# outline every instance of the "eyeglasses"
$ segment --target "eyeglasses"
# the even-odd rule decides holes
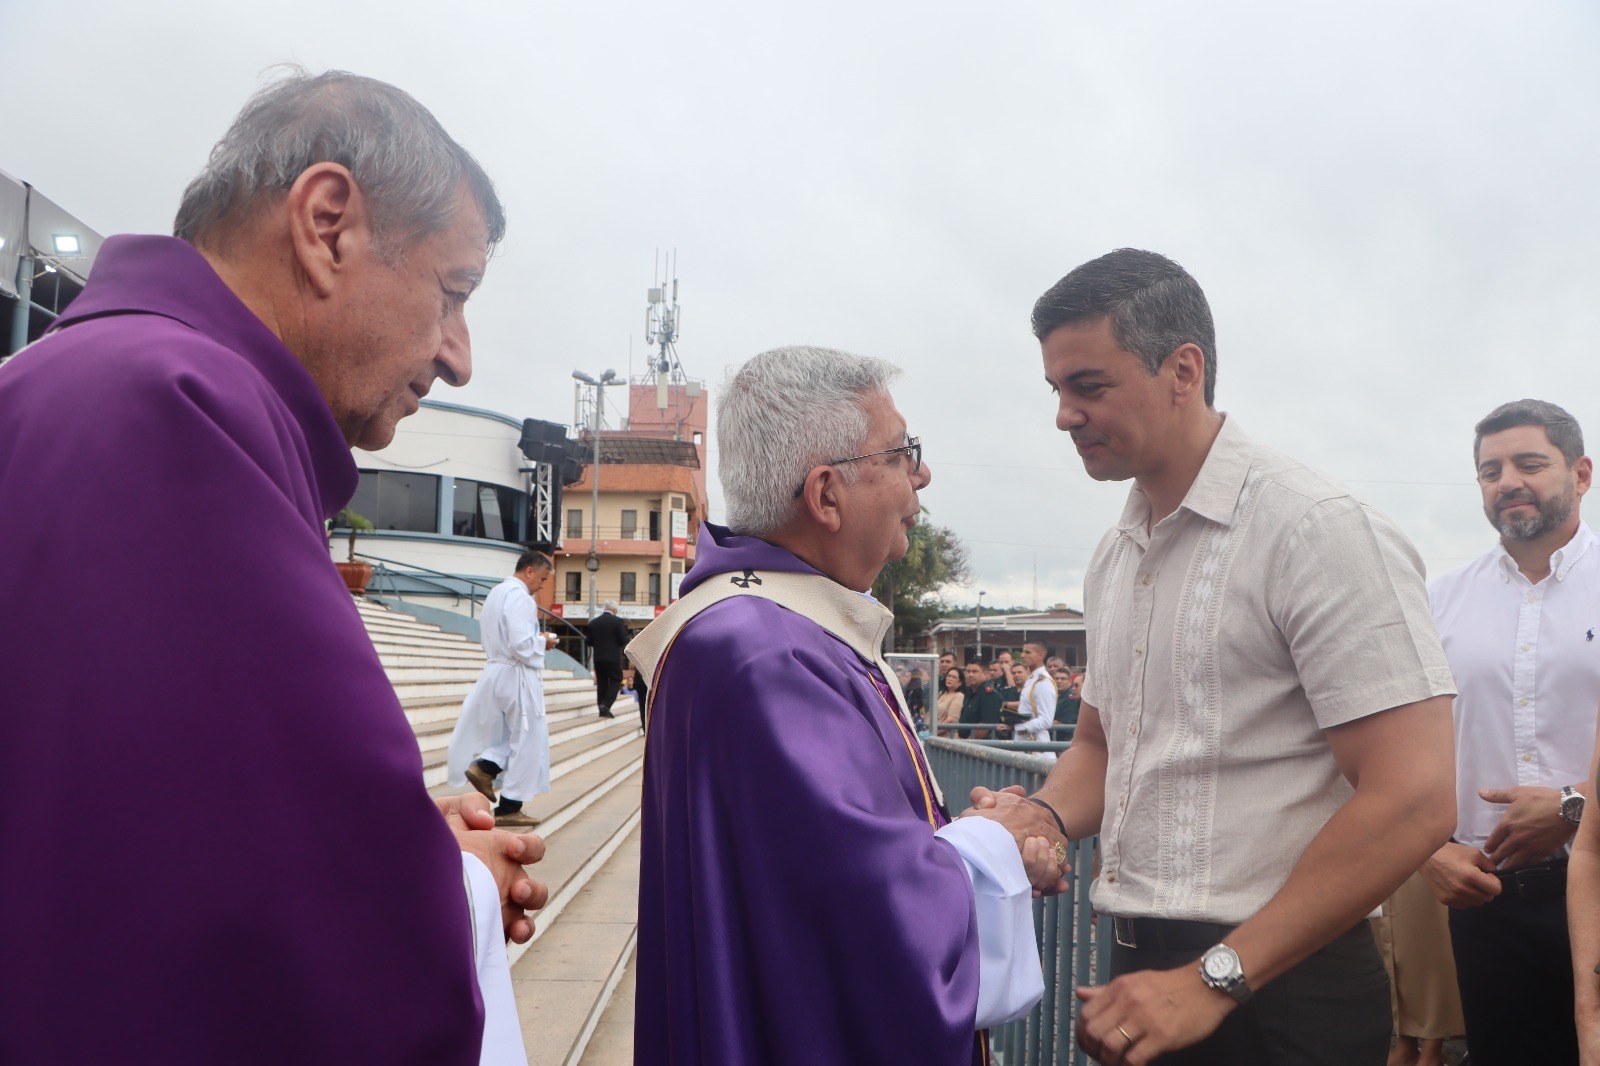
[[[883,455],[903,454],[909,457],[911,461],[910,474],[915,475],[921,468],[921,449],[920,438],[910,436],[904,445],[860,455],[836,459],[817,464],[819,466],[833,466]],[[804,481],[793,493],[793,499],[800,499],[804,489]]]

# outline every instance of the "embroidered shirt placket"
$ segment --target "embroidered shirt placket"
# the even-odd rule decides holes
[[[1155,573],[1174,533],[1174,526],[1169,515],[1150,533],[1137,529],[1127,534],[1116,581],[1108,585],[1108,593],[1123,601],[1128,623],[1123,631],[1134,644],[1131,653],[1134,668],[1130,671],[1122,703],[1126,713],[1104,727],[1126,730],[1122,742],[1122,789],[1118,799],[1114,823],[1117,848],[1107,856],[1102,873],[1108,884],[1116,884],[1121,850],[1121,835],[1128,811],[1142,721],[1153,609]],[[1111,630],[1102,630],[1106,637],[1112,637]]]

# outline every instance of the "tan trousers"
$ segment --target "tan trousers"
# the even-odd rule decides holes
[[[1372,922],[1380,952],[1390,973],[1392,1006],[1398,1035],[1427,1039],[1459,1037],[1465,1032],[1449,933],[1447,908],[1438,902],[1419,873],[1413,875],[1384,903],[1384,916]]]

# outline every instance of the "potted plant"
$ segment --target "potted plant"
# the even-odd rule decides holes
[[[364,593],[373,575],[373,568],[368,562],[355,560],[356,535],[360,531],[371,531],[375,528],[371,522],[347,506],[339,512],[330,523],[330,538],[334,529],[348,529],[348,561],[335,564],[351,593],[358,596]]]

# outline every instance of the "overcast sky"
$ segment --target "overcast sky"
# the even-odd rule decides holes
[[[1283,3],[869,2],[629,4],[286,0],[247,6],[206,0],[84,0],[69,4],[6,4],[0,54],[10,102],[0,114],[0,168],[32,184],[102,233],[168,231],[180,191],[270,65],[286,61],[377,76],[411,91],[487,166],[507,206],[511,231],[471,309],[475,377],[447,399],[521,416],[571,421],[573,368],[627,370],[630,338],[640,371],[644,301],[657,248],[679,250],[683,366],[716,389],[728,367],[769,346],[810,342],[886,357],[907,370],[896,396],[935,473],[923,502],[971,546],[976,577],[953,601],[1031,605],[1057,602],[1079,605],[1087,554],[1119,513],[1127,486],[1090,482],[1054,421],[1027,315],[1036,296],[1075,265],[1120,245],[1154,248],[1182,262],[1208,292],[1219,328],[1218,404],[1256,437],[1338,477],[1400,522],[1435,574],[1456,567],[1493,544],[1471,476],[1471,424],[1499,402],[1527,395],[1559,402],[1600,435],[1597,336],[1600,10],[1590,3]]]

